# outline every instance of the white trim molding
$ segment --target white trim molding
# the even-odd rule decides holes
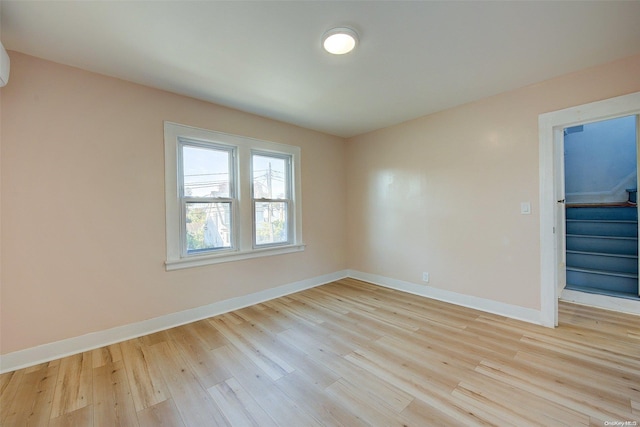
[[[135,338],[239,309],[345,278],[347,274],[346,269],[332,273],[311,278],[246,295],[233,298],[203,306],[190,309],[138,322],[38,346],[5,354],[0,356],[0,373],[8,372],[46,362],[93,349]]]
[[[353,270],[348,270],[349,277],[364,281],[388,288],[457,305],[503,316],[535,324],[543,325],[540,311],[487,299],[458,293],[441,289],[435,288],[377,275]]]
[[[292,245],[280,246],[241,252],[239,251],[227,254],[223,257],[216,257],[208,256],[198,257],[196,256],[173,261],[165,261],[165,270],[170,271],[190,267],[195,267],[215,264],[220,263],[237,261],[265,256],[281,255],[286,254],[304,251],[306,244]]]
[[[297,146],[261,140],[183,125],[164,121],[165,180],[166,271],[267,256],[287,254],[306,250],[302,235],[301,147]],[[288,171],[289,185],[287,221],[289,225],[287,236],[289,240],[283,244],[263,245],[258,246],[254,242],[255,222],[252,193],[251,163],[255,150],[266,155],[283,156],[289,159]],[[185,194],[182,159],[182,154],[184,146],[198,146],[211,149],[228,150],[230,158],[229,171],[229,194],[223,198],[195,196],[187,198]],[[201,252],[194,253],[187,251],[186,223],[187,219],[185,209],[187,199],[201,203],[212,203],[218,200],[223,200],[231,206],[229,247],[205,250]]]
[[[315,287],[349,277],[384,287],[473,309],[535,324],[546,326],[544,315],[541,311],[533,309],[417,284],[355,270],[342,270],[336,272],[288,284],[247,295],[233,298],[135,323],[117,327],[5,354],[0,356],[0,373],[12,371],[98,348],[225,313]],[[640,314],[637,303],[633,301],[622,302],[612,298],[614,306],[600,307],[630,313]],[[599,306],[573,296],[569,291],[563,291],[563,299],[581,304]]]
[[[604,295],[594,294],[565,289],[561,293],[561,300],[573,303],[624,313],[636,315],[640,316],[640,300],[635,300],[608,296]]]
[[[637,186],[637,172],[634,170],[625,177],[620,180],[614,187],[608,190],[588,192],[566,192],[565,196],[567,204],[576,203],[594,203],[594,201],[601,202],[622,202],[628,200],[628,194],[627,189],[634,188]]]
[[[555,231],[564,229],[559,221],[563,216],[558,214],[558,200],[564,198],[563,168],[560,162],[563,143],[563,128],[630,115],[640,114],[640,92],[626,95],[539,115],[539,168],[540,184],[540,283],[542,319],[545,326],[556,326],[558,322],[557,305],[559,293],[560,275],[564,274],[562,249],[564,237]]]

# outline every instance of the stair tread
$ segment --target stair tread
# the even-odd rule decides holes
[[[586,222],[607,223],[615,223],[632,224],[636,224],[639,222],[636,220],[616,220],[588,219],[579,219],[567,218],[566,221],[569,222]]]
[[[604,275],[621,277],[632,278],[638,279],[638,274],[626,273],[621,272],[604,270],[590,269],[566,266],[566,271],[573,271],[587,273]]]
[[[614,236],[594,235],[572,234],[566,234],[567,237],[589,238],[604,239],[610,239],[631,240],[638,240],[638,237],[634,236]]]
[[[610,220],[621,221],[638,221],[638,210],[635,204],[631,205],[626,202],[617,206],[602,206],[586,205],[578,207],[567,206],[566,213],[566,220],[597,220],[606,221]]]
[[[640,296],[639,295],[626,292],[622,292],[609,290],[605,290],[593,287],[571,284],[567,283],[565,289],[584,292],[610,296],[628,299],[635,300],[640,300]]]
[[[606,253],[602,252],[582,251],[573,250],[567,249],[565,253],[578,254],[590,255],[610,257],[623,258],[638,259],[638,255],[626,254]]]

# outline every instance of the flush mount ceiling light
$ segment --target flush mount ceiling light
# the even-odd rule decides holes
[[[325,50],[331,54],[340,55],[351,52],[357,44],[358,40],[358,35],[354,30],[344,27],[329,29],[322,37],[322,45]]]

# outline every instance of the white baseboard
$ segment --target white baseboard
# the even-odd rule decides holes
[[[640,300],[636,301],[628,299],[611,297],[609,296],[576,291],[574,290],[563,289],[561,295],[561,300],[578,304],[619,312],[631,314],[640,315]]]
[[[348,277],[365,281],[381,286],[409,293],[536,324],[542,324],[540,311],[453,292],[353,270],[344,270],[312,278],[247,295],[134,323],[9,353],[0,356],[0,373],[7,372],[31,366],[156,332],[232,311]]]
[[[523,321],[534,324],[543,325],[541,311],[499,302],[491,300],[458,293],[427,286],[412,283],[386,277],[352,270],[348,270],[348,276],[357,279],[372,283],[381,286],[458,305]]]
[[[338,280],[347,277],[347,270],[336,272],[288,284],[247,295],[226,300],[138,322],[88,334],[41,345],[10,353],[0,355],[0,373],[16,370],[86,351],[189,323],[235,310]]]

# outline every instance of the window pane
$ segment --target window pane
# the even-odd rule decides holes
[[[257,199],[263,198],[270,199],[287,199],[288,197],[288,159],[261,155],[253,155],[252,161],[253,183],[253,197]]]
[[[261,245],[283,243],[288,242],[288,233],[287,202],[255,202],[255,217],[256,245]]]
[[[187,245],[187,252],[231,247],[230,235],[231,229],[231,203],[227,202],[223,203],[186,203],[186,223]]]
[[[189,197],[230,197],[230,152],[226,150],[222,150],[185,145],[183,145],[183,152],[184,196]]]

